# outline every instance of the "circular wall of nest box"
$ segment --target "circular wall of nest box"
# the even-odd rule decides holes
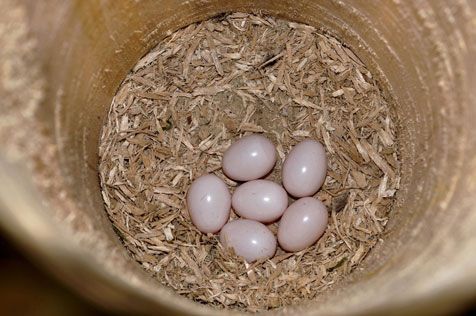
[[[256,312],[285,306],[318,296],[343,280],[355,270],[377,244],[385,242],[384,232],[392,211],[400,181],[399,147],[397,125],[389,96],[366,66],[343,41],[310,26],[264,15],[230,13],[190,25],[168,36],[138,62],[122,83],[114,98],[103,128],[100,143],[100,178],[105,207],[117,233],[132,257],[159,282],[191,300],[218,307]],[[279,249],[273,258],[251,264],[223,249],[216,235],[200,233],[191,223],[185,202],[187,190],[193,180],[205,173],[214,173],[225,181],[232,193],[238,184],[224,176],[221,170],[222,155],[232,142],[249,133],[262,133],[276,145],[278,156],[276,167],[266,178],[281,183],[281,164],[292,147],[303,139],[316,139],[325,146],[328,157],[328,174],[322,189],[315,196],[326,204],[329,214],[329,224],[323,237],[311,247],[296,253],[289,253]],[[267,226],[276,234],[278,224],[274,223]]]

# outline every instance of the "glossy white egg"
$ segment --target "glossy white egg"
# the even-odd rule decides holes
[[[278,241],[282,249],[291,252],[296,252],[304,249],[314,244],[322,235],[326,229],[328,221],[328,213],[324,204],[320,201],[311,197],[304,197],[291,204],[284,213],[279,223],[278,234]]]
[[[244,218],[250,219],[266,223],[272,222],[278,219],[286,209],[288,204],[288,197],[287,193],[281,185],[268,180],[253,180],[240,185],[233,194],[232,199],[232,206],[236,214]]]
[[[196,179],[191,185],[187,194],[187,205],[190,216],[193,223],[197,228],[199,230],[204,233],[217,233],[229,219],[231,207],[231,195],[224,181],[212,174],[206,174]]]
[[[295,197],[311,196],[316,193],[325,181],[327,170],[327,159],[324,147],[319,142],[312,140],[305,140],[296,145],[287,156],[283,165],[282,175],[283,185],[288,193]]]
[[[230,178],[237,181],[248,181],[258,179],[264,176],[271,171],[275,164],[277,155],[275,147],[272,142],[262,135],[254,134],[243,137],[235,142],[228,148],[224,154],[222,162],[223,173]]]
[[[277,244],[276,239],[272,232],[264,225],[256,221],[245,219],[239,219],[227,223],[220,232],[220,243],[226,248],[232,248],[237,255],[244,257],[246,261],[250,263],[257,260],[271,257],[275,254]]]

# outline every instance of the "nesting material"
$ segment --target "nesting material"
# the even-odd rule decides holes
[[[166,38],[137,64],[124,81],[114,99],[102,133],[100,148],[100,173],[104,202],[111,221],[133,257],[160,282],[182,295],[200,303],[240,310],[259,311],[280,307],[315,297],[352,272],[381,239],[398,189],[400,171],[394,118],[372,75],[350,49],[336,39],[309,26],[264,16],[234,13],[185,27]],[[322,189],[315,196],[324,202],[330,213],[328,229],[316,245],[297,253],[286,253],[280,248],[272,259],[250,265],[221,247],[216,235],[200,233],[191,222],[185,205],[186,193],[193,179],[207,172],[214,173],[225,181],[232,192],[238,184],[224,177],[221,171],[222,155],[232,141],[251,132],[262,133],[276,144],[279,155],[277,165],[267,179],[280,182],[282,161],[295,143],[308,138],[317,139],[325,145],[329,159],[328,174]],[[269,228],[275,233],[278,225],[272,224]]]

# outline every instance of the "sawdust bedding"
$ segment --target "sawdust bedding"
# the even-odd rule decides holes
[[[381,239],[400,183],[396,120],[376,81],[366,67],[352,51],[335,38],[312,27],[267,16],[233,13],[191,25],[172,34],[140,60],[123,82],[113,101],[103,129],[100,145],[100,176],[105,207],[114,227],[132,256],[161,283],[192,300],[213,306],[256,312],[284,306],[315,297],[351,273]],[[297,253],[287,253],[279,248],[274,258],[249,265],[242,259],[222,249],[215,235],[203,235],[191,223],[185,205],[186,192],[192,180],[205,173],[212,172],[226,181],[231,191],[238,185],[224,176],[221,171],[221,156],[233,140],[250,133],[262,133],[276,144],[279,157],[277,165],[268,178],[279,182],[282,161],[293,145],[306,138],[317,139],[325,145],[329,157],[328,176],[322,189],[315,195],[329,207],[330,219],[326,233],[314,246]],[[276,223],[269,228],[276,232]]]

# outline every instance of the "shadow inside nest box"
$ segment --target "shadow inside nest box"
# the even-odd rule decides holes
[[[0,308],[3,315],[50,316],[56,316],[69,315],[73,316],[92,315],[121,315],[108,311],[104,310],[85,300],[65,286],[41,270],[12,245],[9,241],[0,235],[0,280]],[[458,316],[465,316],[476,315],[476,302],[470,306],[462,306],[460,311],[452,314]]]
[[[105,311],[84,299],[54,278],[37,267],[33,261],[27,258],[6,239],[0,236],[0,309],[2,315],[49,316],[56,316],[69,315],[73,316],[90,315],[112,315],[112,313]]]

